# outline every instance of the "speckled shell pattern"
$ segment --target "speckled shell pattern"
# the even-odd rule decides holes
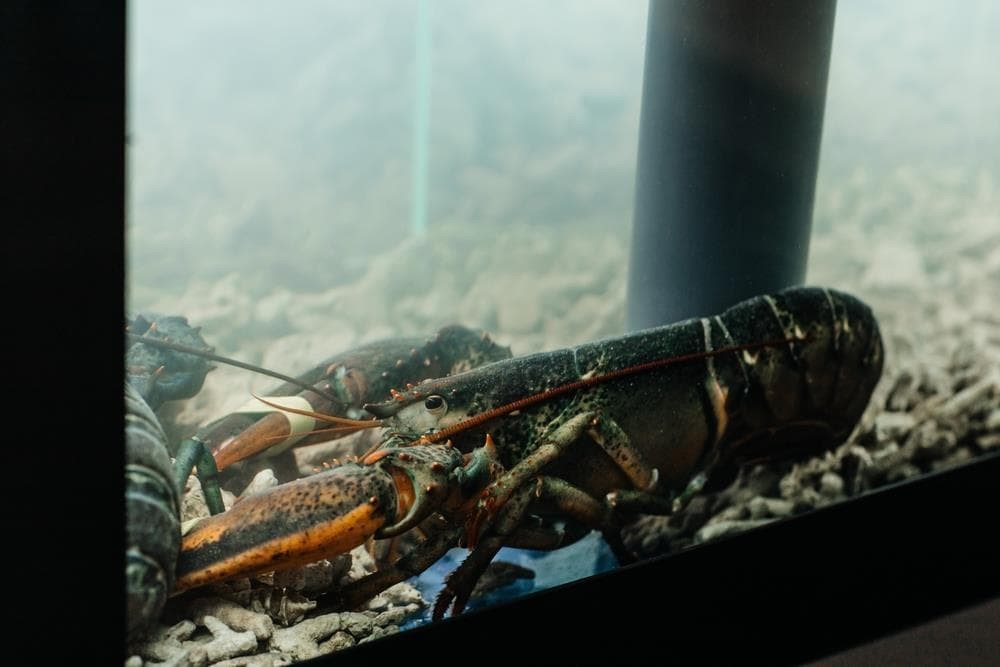
[[[319,530],[326,524],[333,524],[358,508],[368,505],[376,512],[392,520],[397,499],[391,477],[379,468],[351,463],[346,463],[312,476],[277,486],[239,501],[224,513],[207,518],[197,525],[186,538],[202,533],[210,536],[195,545],[182,549],[177,566],[178,577],[214,566],[242,553],[269,543],[277,543],[286,538]],[[285,555],[279,550],[275,550],[275,558]]]
[[[386,410],[436,394],[445,398],[451,408],[470,416],[590,376],[598,376],[652,361],[748,343],[798,339],[748,350],[722,353],[621,377],[491,420],[452,437],[463,452],[482,445],[488,432],[497,444],[503,464],[509,468],[533,451],[557,425],[586,410],[614,420],[659,473],[664,488],[681,488],[706,462],[755,455],[763,437],[787,432],[791,440],[812,442],[808,449],[832,447],[846,439],[860,417],[881,374],[883,351],[878,325],[869,307],[851,295],[821,287],[797,287],[743,301],[715,317],[699,318],[569,348],[499,361],[461,374],[423,383]],[[549,471],[579,485],[596,495],[629,485],[625,477],[593,442],[580,442],[573,455],[556,462]]]
[[[409,383],[417,383],[424,379],[455,374],[485,363],[510,358],[510,348],[499,345],[484,332],[457,325],[448,325],[429,337],[405,337],[375,341],[326,359],[296,379],[313,386],[338,400],[332,401],[315,392],[303,391],[294,384],[284,383],[267,390],[266,395],[277,396],[298,394],[309,401],[312,411],[335,416],[353,418],[362,418],[361,408],[367,401],[380,400],[390,395],[390,390],[403,388]],[[284,417],[278,412],[263,417],[250,413],[233,413],[201,428],[196,437],[211,448],[214,455],[218,455],[220,445],[231,438],[249,440],[267,436],[274,423],[283,423]],[[303,445],[330,439],[330,434],[316,434],[297,443]]]
[[[152,410],[132,385],[125,382],[126,426],[125,502],[126,506],[126,632],[129,639],[138,636],[158,618],[174,583],[176,561],[180,547],[179,497],[172,478],[172,465],[166,449],[166,437]]]

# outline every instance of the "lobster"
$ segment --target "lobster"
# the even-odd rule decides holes
[[[196,385],[188,377],[191,373],[173,373],[182,377],[194,388],[186,396],[193,395],[200,387],[208,368],[204,359],[211,359],[277,377],[285,382],[267,391],[268,401],[252,400],[242,408],[210,423],[180,444],[174,471],[176,485],[182,490],[189,475],[196,467],[211,514],[224,511],[217,474],[234,464],[256,457],[276,457],[291,448],[335,439],[348,434],[343,430],[332,429],[316,430],[316,421],[276,409],[275,404],[348,417],[360,416],[361,406],[373,398],[383,396],[393,387],[425,378],[455,373],[488,362],[511,357],[510,349],[495,343],[488,334],[451,324],[428,338],[415,337],[379,340],[329,358],[297,377],[291,377],[214,354],[209,350],[158,337],[128,335],[141,344],[131,348],[145,351],[148,345],[159,351],[158,361],[170,353],[171,366],[190,365],[197,359],[205,369]],[[191,340],[198,332],[175,326],[170,331]],[[129,372],[130,382],[148,382],[149,373]],[[178,379],[172,379],[170,386],[182,386]],[[137,320],[147,324],[141,315]],[[168,321],[184,318],[164,318]]]
[[[454,375],[424,381],[363,408],[376,419],[359,420],[325,417],[343,430],[383,427],[382,443],[363,458],[241,500],[225,513],[205,519],[183,537],[174,593],[226,579],[284,569],[339,554],[375,538],[395,537],[417,527],[428,539],[392,563],[323,597],[320,604],[350,607],[425,569],[453,546],[468,546],[471,554],[448,577],[434,607],[433,618],[461,613],[478,579],[502,545],[551,550],[598,529],[621,562],[633,560],[620,539],[621,526],[639,514],[670,514],[712,483],[751,460],[806,457],[842,443],[856,425],[882,372],[883,350],[878,325],[869,307],[848,294],[825,288],[797,287],[744,301],[713,317],[699,318],[564,349],[498,361]],[[324,420],[318,413],[288,408],[290,412]]]
[[[359,416],[362,403],[387,394],[391,387],[432,376],[456,373],[490,361],[511,357],[509,348],[496,344],[487,334],[456,325],[446,326],[428,338],[414,337],[379,340],[329,358],[294,379],[214,354],[196,328],[190,327],[184,317],[138,314],[127,323],[125,403],[126,411],[126,495],[127,525],[126,560],[127,640],[138,638],[159,615],[173,586],[180,539],[179,498],[195,465],[211,512],[218,513],[224,510],[216,473],[254,456],[272,457],[292,447],[341,437],[346,432],[312,431],[313,420],[290,420],[286,414],[260,403],[213,421],[182,442],[174,464],[170,463],[166,436],[154,413],[164,402],[192,397],[201,389],[212,359],[277,376],[285,381],[268,392],[269,402],[279,401],[345,416]]]
[[[166,437],[152,410],[132,384],[125,382],[126,419],[126,458],[125,479],[126,487],[127,536],[125,557],[126,603],[126,639],[131,640],[141,636],[150,622],[158,617],[173,587],[175,563],[180,549],[179,494],[173,483],[172,469],[166,446]]]

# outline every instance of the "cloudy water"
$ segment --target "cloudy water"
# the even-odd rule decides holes
[[[517,356],[583,343],[623,333],[647,16],[647,4],[614,0],[474,3],[457,0],[347,2],[171,1],[130,2],[128,19],[127,300],[128,311],[185,316],[216,352],[295,375],[356,346],[405,335],[425,337],[454,322],[484,332]],[[806,462],[750,470],[735,486],[697,497],[672,519],[646,515],[624,529],[624,547],[643,557],[674,551],[1000,451],[1000,80],[1000,7],[988,0],[838,1],[809,253],[808,282],[851,293],[870,306],[882,332],[885,361],[882,376],[853,435],[832,453]],[[370,604],[382,619],[353,634],[331,632],[311,644],[292,632],[259,638],[256,649],[298,660],[425,618],[446,573],[468,552],[457,549],[425,576]],[[493,588],[470,606],[525,593],[614,566],[614,556],[595,533],[547,559],[534,552],[504,551],[490,576]],[[218,364],[197,395],[158,410],[172,445],[274,385],[270,378]],[[307,474],[372,444],[362,434],[349,442],[298,447],[275,460],[245,464],[223,486],[237,495],[259,469],[275,469],[257,481]],[[372,565],[355,550],[353,577]],[[185,520],[204,511],[189,499]],[[321,576],[344,576],[336,562]]]
[[[375,255],[397,245],[411,233],[414,139],[418,101],[417,2],[326,3],[304,1],[293,6],[256,1],[193,3],[141,2],[130,7],[129,56],[129,266],[133,300],[157,293],[179,294],[196,281],[211,281],[235,272],[250,273],[255,291],[276,287],[315,292],[359,278]],[[430,44],[429,92],[428,219],[435,243],[447,243],[451,226],[497,229],[509,225],[613,225],[626,235],[631,203],[646,13],[643,3],[472,3],[436,0],[426,27]],[[416,270],[423,262],[416,256],[401,272]]]

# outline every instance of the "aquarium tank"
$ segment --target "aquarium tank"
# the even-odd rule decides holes
[[[186,661],[208,664],[266,654],[277,664],[297,663],[655,558],[689,551],[991,456],[1000,451],[1000,161],[999,8],[988,0],[815,3],[783,25],[691,6],[683,2],[383,0],[366,3],[144,0],[127,4],[126,393],[141,465],[159,471],[125,481],[157,489],[151,506],[129,506],[130,548],[147,555],[130,566],[128,665]],[[803,58],[794,62],[757,60],[762,35]]]

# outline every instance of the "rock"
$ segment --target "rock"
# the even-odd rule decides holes
[[[278,485],[278,481],[272,468],[265,468],[257,473],[241,494],[240,498],[246,498],[260,493]]]
[[[348,635],[356,642],[360,642],[375,632],[383,635],[387,630],[376,623],[379,616],[373,612],[340,612],[323,615],[303,621],[293,627],[276,629],[270,643],[270,648],[290,655],[298,660],[308,659],[339,648],[345,648],[353,644],[343,636],[333,637],[337,632]],[[388,619],[396,615],[382,617]]]
[[[736,505],[732,505],[723,509],[709,519],[705,524],[708,525],[721,522],[738,521],[746,519],[750,517],[750,511],[746,504],[741,503]]]
[[[806,498],[801,497],[793,501],[792,512],[793,515],[799,515],[813,510],[816,508],[817,504],[813,498],[806,499]],[[815,495],[815,491],[810,490]]]
[[[282,667],[291,664],[291,660],[283,657],[277,654],[265,653],[254,655],[236,657],[214,663],[211,667]]]
[[[375,570],[375,562],[364,545],[360,545],[350,552],[351,560],[351,564],[348,573],[342,576],[341,584],[345,584],[357,579]]]
[[[747,506],[749,513],[751,519],[757,519],[768,518],[772,515],[764,497],[756,496],[748,502]]]
[[[749,501],[748,506],[750,517],[752,519],[761,519],[775,517],[775,518],[788,516],[792,514],[794,504],[786,499],[768,498],[757,496]]]
[[[986,400],[991,394],[1000,393],[1000,381],[995,373],[957,393],[941,407],[940,412],[943,416],[953,417],[963,413],[977,411],[977,404],[983,403],[983,409],[987,409]]]
[[[405,607],[396,607],[380,613],[374,617],[373,621],[375,625],[379,626],[398,625],[405,619],[408,613]]]
[[[843,496],[844,482],[840,476],[833,472],[825,472],[820,479],[820,483],[819,492],[823,495],[829,498],[837,498]]]
[[[913,414],[905,413],[886,412],[879,415],[875,418],[875,429],[877,441],[883,443],[895,440],[900,440],[912,430],[917,422]]]
[[[244,605],[248,604],[251,610],[265,614],[285,627],[295,624],[317,605],[316,601],[309,599],[293,590],[271,586],[247,590],[239,595]]]
[[[341,627],[357,639],[359,639],[371,633],[374,626],[373,617],[364,613],[350,612],[343,612],[341,615]]]
[[[337,631],[327,640],[318,646],[319,652],[324,654],[353,646],[358,642],[352,635],[344,631]]]
[[[945,469],[965,463],[969,461],[973,458],[973,453],[968,447],[961,447],[952,452],[951,454],[944,458],[931,463],[931,469],[935,471]]]
[[[197,624],[206,625],[206,618],[210,616],[221,621],[234,630],[252,632],[257,640],[266,640],[273,634],[274,626],[271,618],[264,614],[251,611],[234,602],[217,597],[206,597],[194,600],[189,607],[188,612]]]
[[[920,397],[917,388],[917,382],[914,373],[908,370],[903,370],[896,378],[886,400],[885,406],[890,412],[884,414],[903,413],[910,409],[919,402]]]
[[[778,492],[778,484],[783,475],[781,466],[757,464],[751,467],[743,467],[734,483],[732,494],[727,490],[726,495],[732,495],[734,502],[747,501],[758,495],[768,497]]]
[[[878,463],[890,456],[895,455],[900,449],[899,444],[893,441],[887,443],[885,446],[872,453],[872,457],[873,463]]]
[[[388,626],[384,627],[376,627],[371,634],[360,640],[358,643],[366,643],[391,634],[399,632],[399,628],[396,626]]]
[[[321,654],[317,643],[328,638],[336,632],[341,630],[341,615],[337,613],[331,613],[308,619],[288,628],[282,628],[276,629],[269,643],[270,648],[288,654],[297,660],[306,660]]]
[[[407,582],[400,582],[382,592],[366,604],[366,608],[373,611],[379,611],[397,608],[407,609],[407,615],[427,605],[419,590]]]
[[[815,488],[807,487],[802,489],[798,499],[795,502],[796,513],[801,513],[803,504],[811,508],[815,508],[825,504],[825,500]]]
[[[248,653],[257,648],[257,639],[253,631],[237,632],[233,630],[220,620],[213,616],[207,614],[203,619],[205,627],[212,633],[214,638],[203,646],[208,660],[213,662]]]
[[[885,477],[887,483],[893,483],[921,475],[920,469],[914,465],[909,463],[905,463],[901,465],[888,470]]]
[[[912,452],[912,457],[915,463],[919,463],[936,459],[942,457],[955,446],[957,439],[955,433],[949,430],[942,430],[939,425],[931,421],[922,423],[912,434],[904,447],[907,451]]]
[[[694,544],[707,542],[727,536],[732,535],[752,529],[770,522],[772,519],[762,519],[758,520],[734,521],[722,521],[715,523],[709,524],[698,530],[694,537]]]
[[[200,666],[206,664],[208,660],[205,650],[201,645],[186,641],[196,630],[195,624],[187,619],[167,628],[162,627],[155,631],[149,640],[136,647],[138,654],[144,659],[170,664],[184,664]]]
[[[1000,448],[1000,433],[990,433],[985,435],[979,436],[976,439],[976,443],[979,448],[985,451],[987,451]]]
[[[793,500],[801,494],[803,486],[797,469],[793,469],[790,473],[784,476],[779,482],[779,490],[782,498],[788,500]]]

